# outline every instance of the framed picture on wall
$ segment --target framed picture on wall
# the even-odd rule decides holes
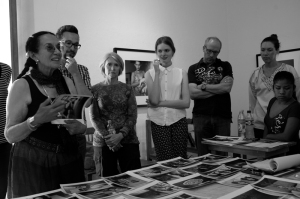
[[[292,49],[288,50],[280,51],[278,56],[277,57],[277,61],[280,62],[285,63],[294,67],[299,75],[300,73],[300,48],[296,48],[298,49]],[[257,67],[261,66],[265,63],[264,62],[262,59],[261,54],[257,54],[256,57],[256,61]]]
[[[139,106],[147,106],[146,102],[147,96],[147,87],[145,81],[145,73],[151,68],[153,64],[153,60],[156,58],[155,51],[149,50],[132,49],[122,48],[114,48],[113,51],[118,54],[120,55],[124,62],[125,66],[123,73],[119,76],[119,81],[123,82],[132,86],[133,87],[137,102],[138,107]]]

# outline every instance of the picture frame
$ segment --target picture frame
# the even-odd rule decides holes
[[[153,67],[153,62],[156,57],[155,52],[154,50],[129,49],[127,48],[115,48],[117,47],[113,48],[113,52],[114,52],[120,55],[123,60],[125,65],[123,73],[119,76],[119,81],[132,85],[133,88],[135,93],[138,108],[139,107],[147,106],[146,100],[148,97],[146,93],[146,88],[147,90],[146,84],[144,81],[144,76],[147,71]]]
[[[294,49],[279,51],[279,53],[277,57],[277,61],[280,62],[285,63],[294,67],[299,75],[300,73],[300,48],[296,48],[298,49]],[[263,65],[264,63],[262,59],[261,54],[256,54],[256,67],[259,67]]]

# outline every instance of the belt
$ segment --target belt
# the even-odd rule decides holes
[[[29,144],[36,147],[46,151],[48,151],[56,153],[63,153],[65,151],[63,146],[58,144],[48,143],[35,138],[30,136],[29,136],[24,139],[24,141],[25,141]]]

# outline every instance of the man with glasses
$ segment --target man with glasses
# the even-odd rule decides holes
[[[80,49],[78,29],[72,25],[66,25],[59,28],[56,34],[57,37],[60,41],[60,48],[65,64],[61,67],[61,71],[63,75],[68,77],[73,80],[73,82],[76,87],[78,93],[85,95],[92,95],[90,91],[91,89],[91,82],[89,73],[88,68],[82,65],[78,64],[74,58],[76,56],[78,49]],[[83,163],[85,159],[86,147],[86,142],[85,135],[77,135],[77,139],[79,144],[79,150],[83,158]]]
[[[208,146],[201,144],[202,138],[210,138],[216,135],[230,136],[230,125],[232,117],[230,93],[233,83],[233,79],[232,68],[229,62],[224,62],[217,58],[217,57],[220,52],[222,45],[221,41],[216,37],[207,38],[203,47],[204,57],[197,63],[190,66],[188,72],[190,96],[194,100],[193,117],[194,130],[197,144],[198,155],[204,155],[210,152],[207,147]]]

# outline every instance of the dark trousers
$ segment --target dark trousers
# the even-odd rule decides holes
[[[127,172],[125,171],[133,170],[141,168],[140,157],[139,145],[137,144],[123,144],[123,147],[121,148],[116,152],[114,152],[107,147],[108,146],[103,146],[102,149],[102,173],[104,177],[109,176],[118,175],[116,174]],[[118,165],[120,169],[120,171],[119,172]]]
[[[209,138],[213,137],[217,135],[224,136],[230,136],[230,127],[231,119],[227,118],[223,118],[215,116],[215,117],[204,115],[197,114],[193,114],[193,122],[196,140],[198,153],[199,156],[209,153],[208,146],[201,143],[202,142],[202,138]],[[224,155],[226,154],[221,154]]]
[[[155,148],[157,160],[160,161],[166,160],[178,157],[187,158],[187,150],[188,132],[188,128],[186,118],[183,118],[178,121],[174,123],[169,126],[162,126],[158,125],[153,122],[151,122],[151,127],[153,140]]]
[[[78,150],[81,155],[83,160],[83,164],[85,163],[86,147],[86,140],[85,135],[76,135],[76,138],[79,146]]]
[[[1,157],[0,166],[0,199],[4,199],[6,195],[7,190],[8,174],[8,169],[10,153],[12,145],[8,143],[4,143],[0,144],[0,159]]]

